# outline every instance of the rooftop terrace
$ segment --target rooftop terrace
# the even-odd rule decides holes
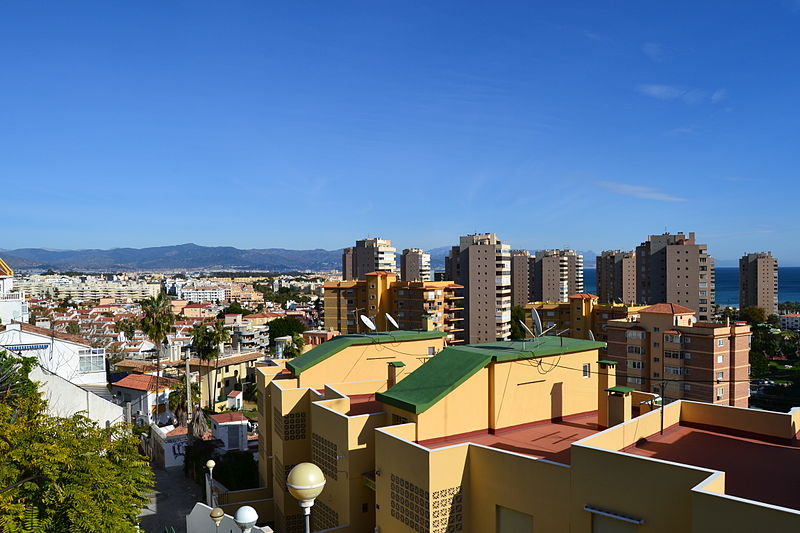
[[[496,433],[483,432],[422,441],[417,444],[432,449],[464,443],[472,443],[544,459],[563,464],[570,464],[570,447],[572,443],[599,431],[597,424],[597,412],[572,416],[558,422],[548,421],[537,422],[513,429],[501,430]]]
[[[683,422],[665,430],[663,435],[657,433],[647,438],[646,442],[623,449],[627,453],[722,471],[726,472],[725,481],[725,492],[730,495],[794,509],[800,510],[800,446],[797,439],[781,443],[775,439],[719,428],[712,428]]]

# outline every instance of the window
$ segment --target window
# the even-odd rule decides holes
[[[684,391],[691,391],[691,385],[688,383],[684,383],[683,386]]]
[[[659,347],[660,345],[660,343],[659,342],[655,342],[653,343],[654,347]]]
[[[631,354],[644,354],[646,350],[641,347],[637,346],[627,346],[627,352]]]
[[[725,344],[725,340],[723,339],[717,339],[717,347],[723,347]]]
[[[435,347],[431,347],[433,346],[429,347],[428,346],[427,352],[429,356],[431,356],[435,355]]]
[[[653,330],[655,332],[659,332],[660,330],[660,328],[658,327],[654,327]]]
[[[105,370],[104,359],[104,355],[79,355],[79,372],[100,372]]]
[[[628,376],[627,379],[627,383],[630,384],[636,385],[640,385],[644,382],[642,377]]]
[[[723,379],[724,379],[724,372],[721,371],[716,373],[716,379],[719,381]]]
[[[724,388],[722,387],[716,389],[716,400],[722,400],[724,397]]]
[[[718,364],[719,363],[723,363],[724,361],[724,356],[722,355],[718,355],[716,360]]]
[[[376,306],[372,305],[370,307],[371,310],[375,310],[376,308]]]
[[[628,360],[627,362],[628,364],[628,368],[635,369],[643,369],[645,364],[641,361],[632,360]]]
[[[588,364],[583,364],[583,378],[588,378],[590,375],[590,365]]]
[[[687,369],[683,367],[665,366],[665,374],[670,375],[686,375],[689,373]]]
[[[681,341],[681,336],[678,334],[665,334],[664,337],[664,341],[668,343],[680,343]]]
[[[640,340],[645,338],[645,332],[641,331],[627,331],[626,334],[626,338],[629,339],[638,339]]]

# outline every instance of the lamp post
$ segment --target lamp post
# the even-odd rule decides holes
[[[241,529],[243,533],[250,533],[253,527],[256,523],[258,519],[258,515],[254,508],[247,506],[242,506],[235,512],[234,520],[237,526]]]
[[[215,523],[217,529],[219,528],[221,521],[224,516],[224,512],[220,507],[216,507],[211,511],[210,516],[211,520]]]
[[[297,500],[305,515],[305,529],[306,533],[311,533],[310,520],[310,512],[315,500],[323,490],[326,482],[325,477],[321,469],[316,465],[312,463],[300,463],[293,468],[290,472],[287,479],[287,488],[291,495]]]
[[[208,505],[214,505],[213,490],[213,470],[216,465],[215,461],[213,459],[209,459],[206,463],[206,467],[208,468],[209,472],[209,488],[208,501]]]

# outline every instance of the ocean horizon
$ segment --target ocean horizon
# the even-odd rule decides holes
[[[723,307],[729,306],[738,308],[739,302],[739,272],[738,267],[716,267],[716,304]],[[794,301],[800,301],[800,267],[779,267],[778,272],[779,294],[778,302]],[[585,292],[596,293],[596,269],[584,269],[584,282]]]

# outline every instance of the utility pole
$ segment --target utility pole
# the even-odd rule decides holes
[[[664,429],[664,410],[666,403],[666,391],[667,381],[662,379],[661,384],[661,398],[660,421],[660,434],[663,435]]]
[[[191,386],[190,369],[190,358],[191,352],[187,351],[185,362],[185,383],[187,398],[187,424],[193,415],[192,394]]]

